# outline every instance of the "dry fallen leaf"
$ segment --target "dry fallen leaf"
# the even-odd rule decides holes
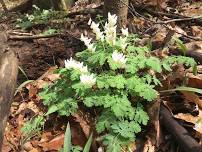
[[[197,116],[193,116],[189,113],[179,113],[175,115],[174,116],[174,117],[179,119],[184,120],[187,122],[193,123],[195,126],[193,129],[194,129],[200,133],[202,134],[202,122],[201,124],[202,116],[202,110],[199,109],[199,115]]]
[[[191,26],[192,34],[193,36],[202,37],[202,27],[200,26]]]
[[[80,114],[74,114],[74,115],[76,122],[78,122],[80,125],[86,137],[89,137],[90,133],[90,127],[88,123],[85,119],[84,116],[83,116]]]
[[[200,99],[198,95],[197,95],[193,92],[185,91],[181,91],[181,92],[185,98],[185,101],[189,102],[193,102],[199,106],[199,108],[201,108],[202,110],[202,99]]]
[[[36,148],[33,148],[33,149],[28,152],[42,152]]]
[[[148,136],[147,138],[147,141],[145,142],[143,152],[155,152],[155,146],[153,145],[152,144],[151,140]]]
[[[40,145],[43,149],[43,151],[50,151],[57,150],[57,151],[61,149],[63,145],[64,141],[64,134],[61,134],[55,137],[55,138],[48,142],[42,143]]]
[[[27,141],[29,142],[26,142],[23,146],[24,150],[29,151],[30,151],[34,148],[32,144],[30,143],[32,142]]]
[[[52,139],[53,137],[53,136],[51,132],[43,132],[43,134],[41,136],[41,140],[40,141],[41,143],[46,142]]]
[[[38,89],[32,84],[34,83],[31,83],[27,85],[26,88],[28,89],[29,93],[29,98],[31,98],[35,97],[38,91]]]
[[[12,150],[11,146],[8,142],[4,136],[2,148],[2,152],[8,152]]]
[[[199,88],[199,89],[202,88],[202,74],[199,74],[195,75],[192,73],[187,73],[186,76],[188,79],[187,85],[190,87]],[[197,68],[197,71],[200,72],[199,70],[201,70]]]

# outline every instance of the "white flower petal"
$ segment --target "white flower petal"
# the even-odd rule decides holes
[[[128,28],[124,28],[126,29],[122,28],[121,30],[123,35],[127,37],[129,35],[128,30]]]
[[[71,58],[69,60],[65,60],[65,68],[70,69],[78,70],[79,71],[82,73],[88,73],[88,72],[87,66],[85,66],[84,67],[83,62],[79,62]]]
[[[89,75],[85,74],[82,74],[80,77],[80,79],[81,83],[85,85],[92,86],[96,83],[96,79],[93,74]]]
[[[124,54],[123,53],[119,53],[116,51],[114,51],[112,55],[112,58],[115,63],[119,64],[121,68],[124,68],[125,66],[126,60],[128,59],[126,59]]]
[[[91,17],[88,22],[88,25],[91,25],[92,21]]]

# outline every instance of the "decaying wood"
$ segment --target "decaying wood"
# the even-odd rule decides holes
[[[0,151],[1,151],[3,139],[3,136],[7,120],[7,118],[9,114],[11,104],[13,95],[15,90],[16,84],[17,75],[18,71],[18,62],[15,53],[10,51],[6,50],[7,47],[6,42],[6,37],[4,33],[0,33],[0,76]]]
[[[184,151],[185,152],[202,152],[202,148],[196,141],[196,140],[191,137],[185,128],[180,125],[173,117],[171,113],[169,111],[165,106],[161,105],[160,114],[160,119],[163,126],[167,129],[169,133],[173,135],[173,136],[179,144]]]

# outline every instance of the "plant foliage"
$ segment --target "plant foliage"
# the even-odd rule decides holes
[[[48,110],[47,115],[57,111],[61,115],[69,116],[77,112],[80,104],[84,105],[87,108],[96,110],[99,115],[96,122],[96,131],[102,135],[103,144],[107,145],[107,152],[117,152],[121,151],[121,147],[126,145],[135,140],[137,134],[142,131],[142,126],[147,125],[149,118],[144,109],[144,105],[153,101],[158,98],[158,93],[155,89],[155,86],[161,85],[160,80],[156,77],[156,73],[168,72],[172,71],[172,65],[177,64],[184,64],[187,66],[195,67],[196,63],[193,59],[181,56],[173,56],[163,59],[151,56],[149,47],[135,46],[133,45],[137,37],[128,35],[127,29],[122,29],[122,36],[116,36],[116,22],[117,16],[108,14],[108,21],[105,25],[103,33],[99,28],[99,25],[90,20],[89,24],[96,36],[96,40],[93,44],[90,39],[82,35],[81,39],[87,47],[87,49],[76,54],[77,60],[72,59],[65,61],[65,68],[61,68],[56,71],[60,74],[60,79],[56,81],[53,85],[45,87],[41,94],[44,105],[48,106]]]
[[[32,14],[27,14],[22,17],[23,18],[18,18],[16,22],[16,26],[21,28],[23,29],[27,29],[37,25],[40,25],[49,23],[50,20],[57,19],[57,20],[59,19],[63,19],[63,21],[66,14],[63,12],[55,11],[51,9],[47,10],[41,9],[34,5],[33,6],[33,10]],[[50,29],[49,32],[50,34]],[[52,30],[51,32],[53,32]]]

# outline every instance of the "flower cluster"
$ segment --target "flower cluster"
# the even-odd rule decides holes
[[[109,12],[108,14],[108,22],[106,22],[104,28],[105,30],[102,32],[99,27],[99,23],[97,23],[97,24],[90,19],[88,22],[88,24],[96,36],[96,40],[103,42],[105,42],[110,45],[115,45],[116,41],[116,37],[117,17],[114,13],[114,15],[111,15]],[[89,86],[93,86],[96,82],[96,79],[93,74],[89,74],[87,67],[83,65],[83,62],[80,62],[73,60],[71,57],[70,60],[66,60],[65,63],[65,67],[68,69],[73,69],[77,70],[81,72],[80,78],[80,82],[85,85]],[[119,53],[116,49],[112,54],[112,60],[121,68],[125,68],[127,59],[123,53]],[[123,37],[122,35],[122,38],[121,36],[118,42],[121,48],[122,52],[124,52],[127,46],[128,29],[127,28],[123,28],[121,29]],[[91,44],[91,40],[93,39],[87,37],[82,34],[81,35],[81,41],[83,41],[89,51],[93,53],[94,51],[95,53],[96,48],[92,42]]]
[[[112,16],[109,12],[108,14],[108,22],[106,22],[104,27],[105,31],[103,32],[101,31],[99,27],[99,23],[96,24],[95,22],[90,19],[88,22],[88,24],[95,34],[96,36],[96,40],[101,40],[102,43],[105,39],[108,44],[113,45],[116,43],[116,35],[117,21],[117,17],[115,14],[113,15]],[[122,50],[124,51],[126,49],[127,45],[126,41],[129,33],[127,28],[123,28],[121,29],[123,37],[120,37],[120,45]],[[91,52],[95,52],[96,46],[95,48],[93,44],[90,44],[90,43],[92,39],[90,39],[86,37],[82,34],[81,37],[81,41],[83,41],[87,47]]]
[[[128,28],[124,28],[126,29],[122,28],[121,30],[123,35],[126,37],[128,37],[129,33],[128,32]]]
[[[125,64],[127,59],[126,59],[124,54],[123,53],[119,53],[115,50],[112,55],[112,58],[114,62],[118,64],[121,68],[125,68]]]
[[[93,74],[89,75],[88,74],[84,74],[80,76],[80,80],[82,84],[86,85],[91,86],[95,85],[96,81],[96,79]]]
[[[87,37],[85,37],[82,33],[81,35],[81,39],[80,37],[81,41],[85,42],[84,43],[87,47],[89,51],[94,52],[95,52],[96,47],[93,47],[95,46],[91,43],[90,43],[92,39],[90,39]]]
[[[68,69],[72,69],[80,71],[82,73],[88,73],[87,65],[86,67],[85,65],[84,67],[83,62],[79,62],[71,58],[69,60],[65,60],[65,67]]]
[[[99,27],[99,24],[97,24],[91,20],[91,17],[88,23],[89,26],[90,24],[90,28],[94,31],[92,32],[96,34],[96,40],[101,40],[103,43],[104,39],[104,36],[103,31],[102,33]]]
[[[123,29],[125,28],[123,28],[121,29],[123,37],[120,37],[120,45],[123,52],[126,48],[128,44],[127,43],[127,38],[129,34],[128,32],[128,28]]]
[[[83,62],[79,62],[71,58],[69,60],[65,60],[65,68],[70,69],[72,69],[80,71],[81,74],[80,79],[81,83],[88,86],[93,86],[96,82],[96,77],[95,79],[93,74],[89,75],[88,72],[87,66],[85,66],[84,67]]]
[[[116,41],[116,32],[117,24],[116,26],[117,21],[117,17],[114,13],[114,15],[111,15],[109,12],[108,15],[108,22],[105,23],[105,34],[106,34],[105,38],[107,42],[111,45],[114,45]]]

